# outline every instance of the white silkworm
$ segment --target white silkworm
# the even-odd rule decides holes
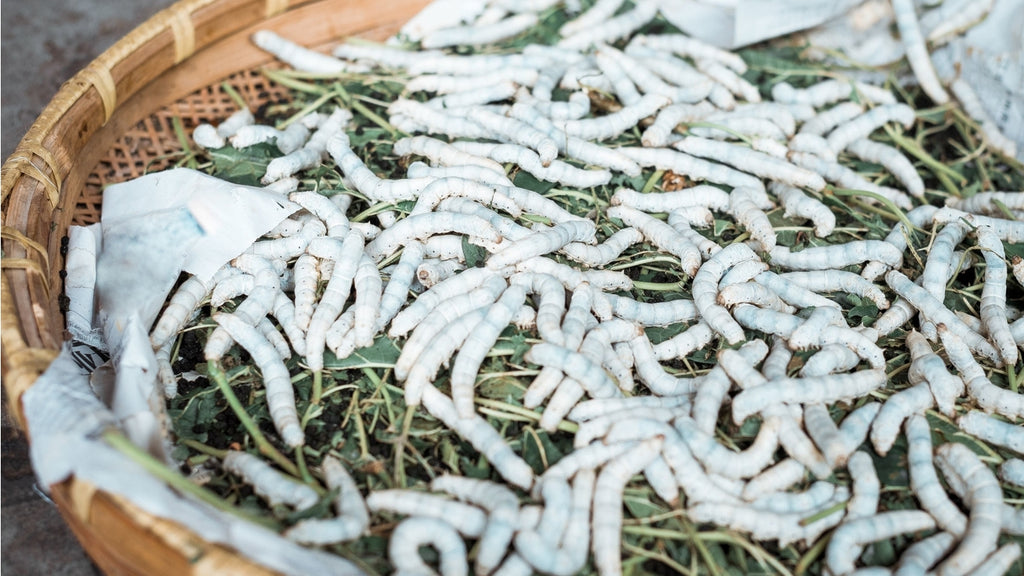
[[[738,263],[734,266],[722,276],[719,285],[721,289],[731,286],[746,283],[751,281],[761,273],[768,269],[768,264],[758,260],[749,260]]]
[[[757,255],[744,244],[732,244],[714,255],[699,269],[693,279],[692,292],[695,304],[702,317],[712,329],[723,337],[731,345],[746,339],[742,328],[733,318],[726,309],[717,303],[718,285],[722,276],[729,267],[746,260],[757,259]]]
[[[963,431],[991,444],[1005,447],[1020,454],[1024,454],[1024,429],[1018,426],[1000,421],[982,412],[973,410],[959,417],[958,424]]]
[[[911,354],[912,360],[908,375],[909,381],[913,383],[926,382],[929,386],[936,403],[942,413],[951,416],[955,413],[955,401],[964,392],[964,384],[961,378],[950,374],[946,369],[945,361],[933,352],[930,345],[919,332],[913,330],[907,334],[906,344]]]
[[[265,240],[259,240],[252,244],[247,252],[270,260],[279,259],[287,260],[296,257],[305,251],[310,242],[326,233],[326,228],[320,220],[311,219],[306,221],[298,234],[282,238]]]
[[[533,150],[514,144],[494,144],[459,141],[454,144],[460,148],[471,151],[475,151],[492,159],[500,162],[517,164],[523,170],[544,181],[557,182],[569,187],[586,188],[607,184],[611,178],[611,172],[604,170],[587,170],[578,168],[559,160],[554,160],[547,166],[543,165],[538,155]]]
[[[839,244],[808,248],[795,252],[784,246],[777,246],[771,253],[771,263],[790,270],[825,270],[841,268],[870,260],[879,261],[891,266],[897,266],[902,260],[902,251],[892,245],[882,241],[872,240],[860,240]]]
[[[732,311],[733,317],[742,327],[772,334],[789,339],[794,331],[805,321],[794,315],[763,308],[740,302]]]
[[[428,49],[467,45],[479,45],[495,43],[518,35],[537,24],[538,18],[536,14],[530,13],[522,13],[484,25],[475,25],[446,28],[433,31],[423,37],[421,41],[421,47]]]
[[[396,141],[393,147],[393,153],[400,156],[415,154],[428,158],[433,164],[445,166],[470,165],[476,165],[504,175],[504,169],[500,164],[488,158],[482,157],[464,152],[446,142],[425,136],[411,136]]]
[[[887,379],[884,370],[873,369],[847,374],[827,375],[809,379],[789,378],[774,380],[763,385],[744,390],[734,398],[732,407],[734,423],[740,424],[750,415],[761,411],[772,404],[830,402],[862,396],[883,385]]]
[[[830,103],[848,99],[855,90],[863,98],[878,104],[888,104],[895,103],[895,97],[891,92],[876,86],[859,82],[851,82],[847,80],[832,79],[820,82],[804,89],[796,89],[783,81],[772,87],[772,98],[778,102],[794,104],[796,103],[805,104],[818,108]]]
[[[494,298],[504,290],[507,284],[504,280],[485,268],[471,268],[451,278],[444,280],[419,296],[408,306],[395,316],[388,334],[393,338],[402,337],[415,327],[441,302],[455,296],[468,293],[477,287],[486,287],[494,292]]]
[[[349,223],[344,211],[327,197],[317,192],[296,192],[289,195],[289,200],[301,206],[321,220],[326,228],[328,237],[344,237],[348,230]]]
[[[901,222],[896,224],[884,240],[893,245],[902,252],[908,246],[908,238],[912,231]],[[931,220],[938,208],[928,205],[923,205],[910,210],[906,216],[913,226],[920,227]],[[862,277],[872,281],[885,272],[887,267],[884,263],[873,261],[865,265],[861,273]]]
[[[843,292],[856,295],[872,302],[881,310],[889,308],[889,303],[881,289],[855,273],[831,269],[833,270],[820,270],[805,272],[790,272],[780,275],[784,278],[816,293],[829,292]]]
[[[480,217],[452,212],[430,212],[408,216],[380,233],[374,240],[366,244],[365,252],[368,256],[379,262],[413,239],[423,240],[435,234],[456,233],[476,237],[488,242],[496,242],[500,240],[500,236],[490,223]]]
[[[1021,545],[1015,542],[1011,542],[1002,546],[988,557],[985,561],[975,567],[971,572],[974,576],[999,576],[1008,573],[1009,569],[1017,562],[1021,555]]]
[[[614,149],[599,145],[577,137],[567,135],[537,109],[518,101],[511,109],[511,116],[546,133],[555,143],[559,152],[570,158],[575,159],[587,164],[625,173],[631,176],[639,176],[641,171],[638,164]]]
[[[888,145],[873,141],[865,138],[853,141],[848,144],[846,149],[863,160],[879,164],[886,168],[896,179],[900,181],[911,195],[918,198],[923,198],[925,188],[922,180],[910,160],[896,149]]]
[[[316,371],[323,369],[323,352],[326,342],[326,333],[341,311],[350,293],[358,265],[363,253],[363,237],[356,230],[351,230],[343,241],[331,238],[325,238],[328,242],[323,245],[330,251],[331,259],[335,261],[331,276],[316,307],[310,320],[306,335],[306,344],[307,348],[306,361],[311,370]]]
[[[584,91],[575,91],[571,93],[566,101],[553,101],[541,99],[531,94],[524,89],[519,89],[515,97],[517,104],[524,104],[535,110],[541,115],[549,119],[549,122],[562,120],[579,119],[587,115],[590,110],[590,99]],[[535,94],[538,88],[534,86]],[[513,115],[515,112],[515,106],[513,106]]]
[[[652,166],[659,170],[670,170],[677,174],[685,175],[695,180],[706,181],[723,184],[733,187],[745,186],[757,189],[763,188],[761,181],[753,176],[725,165],[716,163],[667,148],[643,148],[621,147],[617,149],[643,166]]]
[[[808,489],[802,492],[789,493],[785,492],[776,492],[765,495],[750,502],[750,505],[754,508],[780,514],[811,513],[825,505],[832,499],[835,493],[835,486],[829,482],[816,481]],[[852,498],[848,507],[852,505],[854,500]]]
[[[761,102],[761,97],[757,87],[748,82],[737,73],[720,62],[697,58],[695,61],[698,69],[720,85],[725,87],[729,92],[749,102],[757,103]]]
[[[595,474],[592,468],[578,471],[573,483],[570,517],[558,548],[558,542],[544,539],[539,533],[531,531],[520,531],[516,537],[516,547],[520,554],[536,569],[559,576],[568,576],[576,573],[583,568],[586,563],[589,545],[591,504],[594,492]]]
[[[244,126],[255,124],[255,119],[251,111],[246,107],[235,112],[217,126],[217,134],[222,138],[227,139],[234,135],[238,129]]]
[[[723,282],[717,300],[720,305],[730,308],[742,303],[749,303],[764,308],[768,308],[782,312],[791,314],[795,312],[794,308],[788,305],[769,289],[762,285],[751,282],[727,285]]]
[[[1002,504],[1002,491],[994,474],[971,450],[962,444],[949,443],[938,447],[936,458],[957,472],[963,480],[966,490],[965,501],[969,502],[970,508],[966,529],[958,546],[937,568],[937,573],[946,575],[971,573],[996,547],[1001,524]]]
[[[353,333],[356,347],[366,347],[372,345],[377,326],[376,320],[381,301],[382,291],[382,280],[376,266],[370,258],[364,256],[359,261],[353,282],[356,294],[355,301],[353,305],[354,313]]]
[[[487,521],[486,514],[478,507],[442,497],[436,494],[431,494],[410,490],[392,489],[390,490],[378,490],[370,492],[365,503],[369,510],[375,512],[385,511],[412,516],[428,517],[446,521],[460,533],[470,538],[479,537],[483,532]]]
[[[255,326],[272,308],[277,293],[280,289],[278,276],[268,260],[251,254],[242,254],[233,261],[234,265],[241,270],[252,274],[255,278],[255,286],[249,294],[235,309],[232,316],[236,317],[251,326]],[[217,327],[208,337],[204,350],[204,355],[208,358],[219,359],[227,352],[233,341],[227,330],[222,327]]]
[[[594,243],[596,229],[592,222],[583,220],[576,220],[560,223],[551,228],[544,229],[518,240],[512,242],[488,258],[486,264],[488,268],[497,271],[516,264],[524,260],[554,252],[572,242]]]
[[[282,503],[300,510],[308,508],[318,502],[319,496],[313,488],[274,469],[260,458],[241,451],[230,450],[222,459],[223,469],[239,476],[248,484],[252,486],[255,493],[264,499],[272,506]]]
[[[857,519],[841,524],[834,532],[826,550],[826,564],[833,575],[842,576],[854,571],[856,559],[867,543],[892,538],[901,534],[921,531],[933,528],[935,524],[931,517],[925,512],[909,510],[899,510],[880,513],[876,515]]]
[[[679,259],[683,272],[692,277],[700,267],[702,260],[698,248],[669,225],[641,211],[620,204],[609,207],[606,213],[608,217],[621,219],[625,225],[634,227],[640,231],[647,240],[662,250],[672,254]]]
[[[271,313],[275,317],[288,338],[292,348],[299,356],[305,356],[306,350],[304,333],[295,320],[294,306],[292,302],[284,293],[279,291],[276,296]]]
[[[890,200],[899,207],[906,210],[910,210],[913,204],[909,196],[903,192],[890,187],[877,185],[865,178],[859,173],[835,161],[828,161],[812,154],[797,152],[792,152],[789,156],[791,161],[795,164],[818,174],[840,187],[872,192]],[[875,202],[874,198],[866,197],[865,201],[871,203]]]
[[[272,54],[278,59],[288,64],[299,71],[331,75],[346,72],[365,72],[369,70],[364,66],[346,62],[334,57],[305,48],[268,30],[261,30],[254,33],[251,38],[252,42],[261,49]]]
[[[629,188],[618,188],[612,197],[610,202],[614,206],[621,205],[645,212],[670,212],[681,208],[704,207],[719,211],[724,211],[729,207],[730,195],[719,188],[706,185],[699,185],[671,192],[663,192],[641,193]]]
[[[981,336],[973,331],[940,301],[897,270],[892,270],[886,274],[886,282],[895,292],[909,303],[931,322],[944,324],[951,330],[957,331],[962,339],[974,351],[997,362],[999,358],[998,352]]]
[[[644,130],[641,139],[643,146],[655,148],[667,146],[672,143],[673,132],[678,125],[690,122],[701,121],[713,112],[714,108],[702,103],[696,104],[672,104],[661,109],[657,114],[653,123]]]
[[[198,276],[189,276],[178,288],[172,296],[150,334],[150,342],[153,348],[157,349],[163,346],[175,336],[186,324],[190,316],[209,291],[206,285]]]
[[[613,94],[624,107],[634,105],[642,98],[631,76],[627,74],[625,67],[626,63],[620,58],[616,58],[606,45],[600,45],[595,52],[593,60],[599,70],[611,85]]]
[[[926,381],[891,395],[887,400],[873,423],[870,436],[872,444],[879,455],[885,456],[894,444],[897,436],[904,420],[914,414],[921,414],[936,403],[930,388]]]
[[[513,452],[500,434],[484,419],[478,415],[468,419],[460,418],[451,400],[445,395],[432,386],[427,386],[423,392],[423,405],[429,413],[440,420],[478,450],[494,467],[505,480],[512,484],[528,490],[533,483],[533,472],[529,465]]]
[[[746,450],[734,452],[716,441],[714,437],[700,430],[691,419],[684,417],[675,418],[674,425],[689,447],[694,457],[703,464],[708,472],[731,478],[749,478],[758,474],[774,461],[774,454],[778,446],[778,423],[775,419],[763,422],[756,438]]]
[[[791,185],[819,191],[825,189],[825,182],[820,176],[810,171],[793,165],[786,161],[734,144],[690,136],[673,144],[674,148],[693,155],[719,161],[733,166],[740,170],[765,178],[776,180]]]
[[[915,120],[915,114],[912,108],[904,104],[890,104],[876,107],[836,127],[826,138],[831,149],[837,153],[847,148],[851,143],[865,138],[878,128],[889,122],[898,122],[906,128],[910,128]]]
[[[474,329],[483,319],[486,312],[486,308],[478,308],[462,315],[452,322],[431,341],[424,346],[421,353],[415,357],[415,363],[409,367],[407,376],[405,380],[405,396],[407,405],[418,405],[424,388],[428,387],[436,375],[442,364],[447,365],[451,357]]]
[[[834,521],[823,519],[807,527],[801,526],[801,522],[807,514],[802,512],[787,514],[781,514],[767,510],[755,508],[747,504],[709,501],[690,506],[687,510],[687,516],[697,522],[709,522],[748,534],[756,540],[778,540],[780,546],[786,546],[795,541],[805,538],[806,532],[812,525],[817,529],[828,528],[817,526],[823,522],[834,525]]]
[[[657,74],[645,66],[639,58],[631,54],[621,52],[610,46],[605,45],[598,48],[595,55],[595,60],[608,77],[609,73],[601,63],[610,60],[620,67],[625,75],[644,93],[665,95],[674,102],[682,102],[689,103],[701,101],[707,96],[712,86],[712,82],[707,80],[683,85],[671,85],[667,83]]]
[[[781,276],[770,271],[765,271],[755,276],[754,281],[765,286],[771,290],[786,302],[798,308],[821,307],[840,307],[836,303],[830,300],[787,280]]]
[[[1004,461],[999,470],[999,478],[1003,481],[1018,487],[1024,487],[1024,460],[1017,458],[1012,458]]]
[[[462,539],[451,525],[442,519],[422,517],[412,517],[403,521],[393,530],[389,542],[389,558],[397,573],[402,574],[433,574],[434,572],[419,555],[419,547],[426,545],[432,546],[440,556],[439,566],[442,574],[456,576],[468,575],[467,553],[465,545]]]
[[[541,343],[533,346],[524,357],[527,361],[543,366],[550,366],[554,367],[582,385],[587,392],[594,398],[603,398],[620,395],[618,388],[599,364],[593,361],[585,355],[551,343]]]
[[[795,459],[787,458],[768,468],[752,478],[746,483],[742,495],[743,500],[752,502],[775,493],[781,492],[802,481],[806,475],[806,468]]]
[[[945,348],[947,356],[960,373],[969,394],[981,408],[988,412],[997,412],[1011,419],[1024,415],[1024,396],[999,387],[992,383],[985,375],[984,371],[974,357],[965,341],[944,324],[938,324],[937,330]]]
[[[305,544],[327,544],[353,540],[363,534],[369,526],[369,516],[366,505],[355,482],[340,461],[332,456],[326,455],[321,466],[325,482],[330,490],[338,490],[338,495],[333,502],[334,508],[338,517],[325,520],[309,519],[300,521],[285,532],[285,538]]]
[[[683,332],[667,340],[661,342],[653,347],[653,353],[655,358],[660,361],[682,358],[697,350],[704,348],[714,337],[714,333],[705,322],[700,321]]]
[[[457,274],[465,269],[465,264],[456,259],[446,260],[425,259],[416,269],[416,278],[424,288],[429,288],[444,280]]]
[[[672,103],[667,97],[656,94],[647,94],[642,97],[634,104],[625,106],[618,111],[598,118],[565,121],[563,128],[566,134],[586,140],[606,140],[616,136],[639,123],[641,119],[654,115],[657,111]]]
[[[378,317],[378,329],[383,329],[395,316],[405,302],[418,265],[423,261],[424,248],[422,243],[414,241],[405,245],[402,255],[396,268],[391,272],[389,280],[383,291]]]
[[[592,268],[599,268],[618,258],[625,250],[634,244],[641,242],[643,237],[640,231],[632,227],[628,227],[619,230],[595,246],[579,243],[570,243],[562,247],[561,251],[570,258]]]
[[[824,137],[815,134],[802,132],[793,136],[787,144],[788,151],[787,157],[793,152],[809,153],[829,162],[837,162],[837,157],[836,153],[832,151]]]
[[[282,360],[288,360],[291,356],[291,349],[288,342],[275,325],[267,317],[263,317],[258,322],[256,326],[257,330],[261,333]]]
[[[923,415],[912,415],[907,421],[905,427],[908,446],[908,463],[912,488],[923,509],[929,512],[940,527],[958,537],[963,534],[967,524],[967,519],[951,501],[939,482],[932,458],[931,428]]]
[[[479,574],[488,574],[499,564],[512,540],[515,530],[519,523],[518,515],[519,509],[518,499],[513,491],[503,485],[489,481],[445,474],[432,480],[431,489],[447,492],[459,499],[478,505],[489,512],[487,523],[477,549],[475,571]]]
[[[775,247],[777,239],[774,229],[766,214],[759,207],[756,200],[759,191],[747,188],[735,188],[730,195],[730,206],[728,211],[737,221],[745,227],[753,240],[759,243],[763,252],[770,253]]]
[[[516,66],[498,68],[488,73],[469,75],[422,75],[412,79],[405,86],[405,93],[413,93],[422,91],[433,92],[443,94],[468,91],[508,81],[523,86],[531,86],[537,81],[538,73],[536,69]]]
[[[208,123],[201,123],[193,130],[192,137],[195,144],[205,149],[215,149],[224,147],[226,144],[225,138],[220,135],[215,127]]]
[[[657,15],[657,3],[641,2],[632,9],[568,36],[564,37],[557,43],[558,47],[581,50],[593,45],[612,41],[629,36],[635,31],[649,22]]]
[[[420,178],[431,177],[439,180],[451,177],[487,184],[507,186],[511,186],[512,182],[503,174],[475,164],[432,167],[417,161],[409,165],[406,175],[410,178]]]
[[[293,268],[295,281],[294,296],[295,322],[302,330],[306,330],[313,312],[316,301],[316,291],[319,280],[319,273],[317,265],[317,258],[308,254],[302,254],[296,260]]]
[[[481,108],[474,108],[468,112],[467,118],[479,124],[496,136],[503,140],[531,148],[537,152],[542,166],[548,166],[556,158],[558,151],[558,146],[555,141],[544,132],[530,125],[513,118],[497,114]]]
[[[823,136],[838,126],[844,125],[865,112],[863,105],[852,102],[843,102],[827,110],[820,112],[802,125],[799,131],[800,135]],[[831,154],[833,162],[837,151],[829,145],[826,154]],[[807,149],[808,152],[819,153],[812,149]],[[807,139],[804,143],[811,143]],[[793,149],[791,141],[791,149]]]
[[[622,493],[626,484],[633,475],[640,472],[653,460],[657,457],[663,443],[662,438],[652,438],[642,442],[633,450],[609,462],[602,468],[594,489],[592,541],[592,549],[594,556],[594,564],[600,574],[621,574]]]
[[[934,214],[934,222],[941,224],[964,221],[972,227],[987,226],[1002,240],[1011,243],[1019,243],[1024,242],[1024,222],[967,213],[950,207],[942,207]]]
[[[784,159],[786,158],[789,150],[786,145],[775,139],[763,136],[759,136],[752,139],[751,144],[752,149],[769,155],[777,158]]]
[[[954,536],[947,532],[941,532],[917,542],[908,547],[901,556],[894,576],[912,576],[918,574],[923,574],[951,550],[956,540]]]
[[[1007,270],[1003,245],[997,235],[988,226],[979,226],[975,231],[978,245],[983,254],[986,266],[980,306],[980,317],[988,335],[998,350],[1006,365],[1015,365],[1019,357],[1019,352],[1007,322],[1006,306]]]
[[[997,192],[979,192],[969,197],[961,198],[950,198],[946,204],[951,207],[969,213],[997,216],[1003,213],[996,203],[1001,203],[1008,209],[1012,211],[1024,210],[1024,192]]]
[[[945,104],[950,98],[943,88],[930,58],[914,9],[914,3],[910,0],[894,0],[892,3],[894,15],[902,43],[906,52],[907,60],[922,89],[937,105]]]
[[[718,48],[698,39],[678,34],[662,34],[658,35],[636,35],[630,42],[657,50],[670,52],[697,60],[711,61],[718,62],[728,67],[738,74],[746,73],[747,68],[746,64],[740,56],[734,53]]]
[[[772,182],[768,189],[778,198],[780,203],[785,208],[784,217],[796,217],[809,219],[813,223],[815,235],[822,239],[831,234],[835,227],[835,216],[829,208],[820,201],[808,196],[798,189],[778,182]]]
[[[666,372],[660,364],[646,335],[642,335],[630,341],[629,346],[633,356],[635,370],[638,378],[655,394],[659,396],[672,396],[693,394],[695,381],[693,378],[678,378]]]
[[[509,323],[515,313],[525,300],[525,290],[519,286],[510,286],[488,311],[485,318],[468,337],[458,354],[452,368],[450,383],[453,401],[460,416],[464,418],[473,415],[473,387],[479,367],[487,353],[497,340],[501,332]]]

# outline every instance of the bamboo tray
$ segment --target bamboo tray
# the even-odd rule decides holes
[[[23,429],[21,397],[54,358],[64,338],[64,319],[61,309],[62,241],[70,224],[87,224],[99,221],[103,186],[167,167],[169,152],[180,149],[171,121],[179,117],[187,132],[201,121],[219,121],[236,108],[220,84],[227,79],[253,109],[284,97],[284,90],[266,82],[257,70],[273,61],[249,42],[251,32],[267,28],[312,47],[325,47],[348,35],[380,40],[393,33],[428,0],[181,0],[143,23],[68,81],[45,109],[2,167],[2,245],[4,253],[0,291],[2,310],[2,379],[12,415]],[[144,575],[269,574],[268,570],[238,556],[231,549],[206,542],[181,526],[149,515],[127,501],[73,478],[49,487],[60,512],[95,563],[107,574]]]

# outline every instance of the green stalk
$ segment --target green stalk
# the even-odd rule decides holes
[[[211,456],[215,458],[221,459],[227,455],[229,451],[215,448],[194,440],[187,439],[182,441],[184,445],[203,454]]]
[[[102,433],[103,440],[113,448],[124,455],[176,491],[193,497],[219,510],[240,518],[274,530],[279,528],[277,523],[267,518],[258,517],[247,513],[222,499],[212,492],[190,481],[176,471],[169,468],[136,446],[119,431],[115,429],[108,429]]]
[[[221,83],[221,87],[240,109],[248,109],[248,104],[245,100],[229,82],[225,81]]]
[[[840,188],[833,188],[832,193],[837,196],[854,196],[862,196],[874,199],[885,206],[909,231],[917,230],[901,209],[896,206],[890,199],[877,193],[864,190],[860,190]]]
[[[298,477],[299,473],[298,468],[274,446],[267,439],[260,430],[258,426],[252,419],[233,391],[224,372],[217,361],[207,363],[209,377],[213,379],[224,396],[231,408],[255,443],[260,453],[268,457],[288,473]]]

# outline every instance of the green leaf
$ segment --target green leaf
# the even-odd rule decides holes
[[[516,186],[528,189],[543,194],[554,188],[555,184],[551,182],[546,182],[538,179],[528,172],[522,170],[518,170],[515,175],[513,181]]]
[[[371,346],[355,350],[351,355],[343,359],[339,359],[328,350],[324,354],[324,367],[333,370],[367,368],[392,368],[400,355],[400,348],[387,336],[379,335]]]
[[[271,160],[282,155],[275,145],[270,143],[262,143],[241,149],[236,149],[230,146],[208,151],[213,162],[213,175],[236,184],[255,186],[261,186],[260,180],[264,175]]]
[[[474,244],[470,242],[467,236],[462,236],[462,247],[467,267],[476,267],[482,264],[487,256],[487,251],[482,247]]]

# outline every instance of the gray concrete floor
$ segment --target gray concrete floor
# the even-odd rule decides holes
[[[66,80],[120,38],[157,11],[171,4],[171,0],[11,0],[0,4],[0,106],[2,117],[0,152],[4,160],[11,154],[34,120]],[[2,547],[3,573],[13,575],[94,575],[99,573],[66,526],[54,507],[37,493],[24,436],[13,425],[8,417],[4,398],[2,438],[2,490],[0,494],[2,517]]]

